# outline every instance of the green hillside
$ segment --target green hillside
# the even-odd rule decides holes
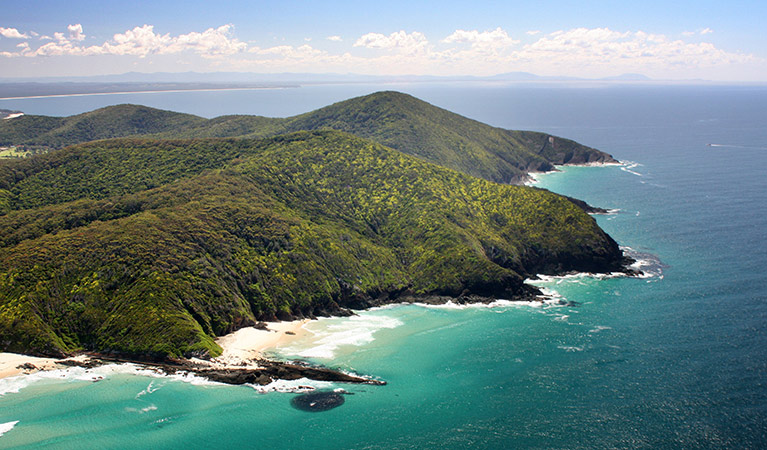
[[[523,180],[528,172],[553,170],[553,164],[564,164],[614,161],[609,155],[569,140],[531,131],[511,131],[489,126],[434,106],[409,95],[395,92],[380,92],[348,100],[298,116],[282,119],[253,116],[224,116],[208,120],[193,116],[131,105],[114,106],[67,118],[25,116],[0,123],[0,145],[42,145],[57,148],[98,139],[133,136],[160,138],[267,137],[294,131],[328,129],[340,130],[373,140],[405,153],[433,163],[492,181],[504,183],[515,183]]]
[[[99,109],[86,113],[63,118],[31,115],[26,115],[9,120],[0,121],[0,146],[21,145],[46,146],[57,150],[66,146],[95,140],[157,133],[186,128],[208,121],[196,116],[160,110],[143,106],[131,105],[118,105]]]
[[[525,187],[496,184],[434,165],[365,139],[337,131],[298,132],[267,139],[223,139],[160,141],[129,139],[95,142],[20,161],[0,161],[0,193],[5,214],[0,217],[0,350],[55,355],[83,349],[145,357],[216,355],[220,351],[212,338],[259,320],[342,313],[346,307],[363,307],[415,296],[443,295],[466,298],[474,296],[510,298],[531,296],[533,289],[521,283],[526,275],[574,270],[619,271],[623,259],[616,243],[584,212],[557,194]]]

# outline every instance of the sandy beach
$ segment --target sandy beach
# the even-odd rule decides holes
[[[261,358],[266,350],[279,346],[299,337],[306,332],[302,327],[309,319],[301,320],[285,322],[268,322],[266,330],[252,327],[247,327],[225,336],[219,337],[216,341],[223,349],[222,355],[209,361],[196,360],[194,361],[220,368],[234,367],[243,368],[257,368],[257,360]],[[66,365],[58,364],[59,359],[38,357],[13,353],[0,353],[0,379],[15,376],[37,372],[66,368]],[[74,358],[79,360],[88,359],[85,354]]]
[[[213,362],[227,366],[255,366],[253,361],[263,357],[264,351],[284,344],[301,336],[306,332],[303,327],[310,319],[279,322],[268,322],[266,330],[249,327],[243,328],[233,333],[220,337],[216,341],[223,349],[222,355],[212,360]]]
[[[52,370],[60,367],[55,363],[56,359],[52,358],[46,358],[10,353],[0,353],[0,378],[2,378],[35,372],[39,370]],[[33,365],[36,369],[32,368],[29,364]]]

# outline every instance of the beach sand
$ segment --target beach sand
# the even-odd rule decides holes
[[[55,363],[56,359],[30,356],[12,353],[0,353],[0,378],[2,378],[35,372],[39,370],[52,370],[60,367]],[[26,369],[18,366],[29,364],[33,365],[38,369]]]
[[[267,322],[267,330],[250,327],[243,328],[225,336],[220,337],[216,341],[223,349],[222,355],[214,359],[213,362],[229,366],[255,366],[252,361],[263,357],[265,351],[278,346],[283,345],[303,335],[306,331],[303,327],[310,319],[282,322]]]
[[[209,361],[201,360],[194,358],[192,360],[199,363],[219,368],[258,368],[257,360],[263,358],[264,352],[279,345],[283,345],[299,337],[306,332],[302,327],[309,319],[285,322],[268,322],[266,330],[249,327],[244,328],[225,336],[219,337],[216,341],[223,349],[222,355]],[[20,375],[43,371],[65,368],[68,366],[55,363],[60,359],[38,357],[12,353],[0,353],[0,379]],[[82,361],[89,358],[86,354],[70,358]],[[31,364],[35,368],[29,367],[21,367],[26,364]]]

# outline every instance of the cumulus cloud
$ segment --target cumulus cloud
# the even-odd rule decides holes
[[[16,39],[26,39],[30,37],[28,35],[20,32],[15,28],[8,28],[0,27],[0,36],[7,38]]]
[[[83,29],[81,24],[77,24],[73,25],[69,25],[67,28],[69,32],[69,39],[75,41],[80,41],[84,40],[86,36],[83,33]]]
[[[480,32],[476,30],[467,31],[465,30],[457,30],[453,33],[441,41],[444,43],[467,43],[477,47],[483,47],[500,48],[509,47],[519,43],[520,41],[512,39],[504,30],[499,27],[494,30]]]
[[[611,66],[627,72],[633,70],[708,67],[724,64],[749,62],[754,59],[751,55],[727,52],[717,48],[712,43],[688,43],[681,40],[673,40],[663,35],[646,33],[641,31],[631,32],[620,32],[604,28],[587,29],[582,27],[570,30],[556,32],[545,36],[533,43],[525,46],[513,55],[518,62],[537,62],[549,67],[570,68],[576,67],[609,70]]]
[[[309,60],[328,55],[328,53],[314,48],[308,44],[295,47],[290,45],[281,45],[263,49],[255,47],[248,50],[249,53],[266,57],[265,59],[273,58],[298,60],[303,59]]]
[[[206,57],[216,57],[224,55],[230,55],[247,50],[247,44],[231,37],[233,25],[224,25],[217,28],[210,28],[202,32],[192,32],[176,36],[156,33],[152,25],[144,25],[114,35],[112,40],[99,45],[83,46],[78,44],[86,38],[81,24],[67,26],[67,33],[55,32],[53,38],[44,35],[41,40],[51,40],[34,51],[28,48],[22,52],[11,54],[11,56],[56,56],[71,55],[78,56],[101,55],[128,55],[142,57],[154,54],[164,55],[179,53],[187,51]]]
[[[750,55],[726,52],[709,43],[691,43],[641,31],[618,31],[607,28],[579,28],[540,35],[531,43],[523,45],[501,28],[486,31],[470,30],[457,30],[440,40],[437,46],[432,45],[425,35],[419,32],[369,33],[361,35],[352,46],[359,49],[374,49],[376,53],[357,52],[340,54],[321,51],[307,45],[297,46],[284,45],[266,48],[252,47],[248,53],[252,58],[237,61],[241,68],[296,70],[350,70],[361,73],[413,74],[427,73],[492,75],[506,71],[523,70],[547,74],[563,74],[579,76],[603,76],[627,72],[647,73],[651,75],[675,73],[709,67],[745,63],[755,59]]]
[[[411,54],[424,52],[428,48],[429,43],[425,35],[419,32],[407,33],[403,30],[386,35],[378,33],[368,33],[362,36],[354,43],[354,47],[362,47],[374,49],[394,50],[403,53]]]
[[[556,74],[590,77],[632,72],[673,78],[675,73],[681,76],[705,76],[704,68],[723,68],[745,65],[752,68],[766,67],[765,60],[748,54],[724,51],[707,42],[697,42],[713,31],[707,28],[685,33],[677,38],[640,31],[618,31],[607,28],[577,28],[545,34],[537,30],[525,31],[527,44],[523,44],[501,28],[482,31],[459,29],[442,38],[431,41],[422,32],[367,33],[345,45],[349,49],[329,51],[317,49],[300,40],[292,45],[258,47],[256,43],[248,44],[237,39],[232,25],[225,25],[203,31],[174,35],[159,32],[151,25],[138,26],[120,33],[99,45],[85,45],[86,35],[81,24],[74,24],[50,37],[43,36],[31,43],[24,42],[13,50],[0,52],[2,57],[123,55],[144,58],[155,55],[181,55],[177,59],[189,63],[193,56],[209,58],[209,67],[250,70],[299,71],[329,71],[388,74],[464,74],[487,75],[520,70],[543,74]],[[3,37],[28,36],[15,29],[0,28]],[[334,35],[324,38],[332,42],[343,42],[342,37]]]

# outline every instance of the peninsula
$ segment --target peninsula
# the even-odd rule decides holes
[[[402,301],[465,302],[533,298],[540,293],[523,279],[539,273],[624,271],[627,262],[615,241],[575,202],[547,191],[519,185],[529,171],[553,170],[554,164],[615,162],[609,155],[565,139],[535,132],[502,130],[456,115],[401,93],[383,92],[342,102],[304,115],[283,119],[233,115],[210,119],[126,104],[66,118],[27,115],[0,123],[0,145],[47,145],[49,153],[0,163],[0,351],[60,357],[84,351],[115,357],[148,360],[219,356],[222,351],[215,338],[262,321],[351,314],[354,309]]]

